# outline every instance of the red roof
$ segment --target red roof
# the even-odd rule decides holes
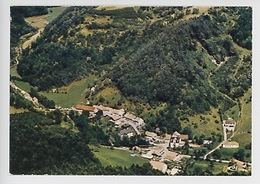
[[[178,153],[170,151],[168,151],[165,157],[165,159],[170,160],[172,160],[178,156]]]
[[[91,106],[88,106],[79,104],[74,107],[79,110],[93,111],[95,110],[95,108]]]
[[[180,137],[181,140],[188,140],[188,135],[181,134]]]

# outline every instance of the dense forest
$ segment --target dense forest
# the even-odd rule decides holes
[[[99,140],[105,140],[104,138],[100,139],[101,133],[96,131],[92,128],[92,130],[88,129],[88,133],[86,135],[86,129],[82,125],[82,118],[87,119],[83,117],[78,117],[77,124],[78,125],[80,132],[69,129],[61,128],[59,119],[63,117],[58,112],[46,115],[39,113],[28,112],[19,114],[11,115],[10,134],[10,172],[13,174],[60,174],[89,175],[164,175],[160,171],[152,169],[151,164],[138,165],[134,164],[128,168],[119,166],[115,167],[108,166],[106,167],[102,166],[98,159],[93,154],[88,145],[91,138],[95,138]]]
[[[152,104],[163,102],[176,105],[185,110],[190,109],[191,113],[202,113],[209,110],[211,106],[216,106],[220,104],[226,109],[230,108],[233,104],[222,99],[209,84],[207,76],[213,72],[212,78],[216,86],[224,93],[231,93],[232,97],[237,98],[251,86],[250,63],[250,56],[243,59],[244,64],[235,77],[235,82],[232,76],[229,81],[223,74],[227,68],[234,67],[233,62],[238,62],[238,51],[232,39],[240,45],[245,46],[239,40],[250,40],[250,23],[244,24],[245,19],[249,18],[251,8],[232,8],[228,9],[222,8],[211,8],[208,14],[193,18],[186,21],[173,21],[183,17],[184,15],[171,18],[170,14],[179,15],[183,10],[176,8],[148,8],[142,7],[137,10],[130,8],[126,8],[119,10],[97,10],[93,7],[70,7],[46,27],[42,36],[33,44],[31,48],[23,51],[22,62],[18,66],[18,71],[24,80],[29,81],[33,86],[37,86],[39,90],[45,90],[66,85],[75,80],[103,69],[108,71],[108,76],[125,97],[136,97]],[[211,60],[222,63],[227,57],[230,61],[217,71],[213,71],[216,67]],[[163,26],[163,21],[160,19],[151,24],[152,16],[163,18],[168,21],[167,26]],[[82,28],[95,31],[86,37],[82,32]],[[106,23],[96,23],[99,16],[105,16]],[[85,16],[93,17],[91,22],[85,20]],[[237,29],[241,30],[241,34],[235,34]],[[234,28],[228,28],[231,24],[235,24]],[[243,24],[247,29],[239,29]],[[231,17],[242,14],[238,18]],[[243,83],[242,87],[236,85]]]

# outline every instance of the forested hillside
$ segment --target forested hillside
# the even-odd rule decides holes
[[[36,28],[33,27],[28,24],[25,20],[26,17],[34,16],[39,15],[43,15],[48,13],[47,7],[37,7],[33,6],[29,7],[17,7],[13,6],[12,8],[11,6],[11,24],[10,31],[11,35],[10,36],[11,50],[10,54],[11,58],[11,62],[13,63],[15,59],[16,54],[17,56],[18,49],[15,49],[15,47],[17,47],[20,40],[20,37],[31,32],[36,31]]]
[[[24,18],[32,16],[41,15],[47,14],[48,12],[47,7],[17,7],[13,6],[15,7],[11,7],[11,16],[12,20],[11,27],[11,44],[15,44],[21,36],[34,30],[29,24],[25,22]]]
[[[92,175],[163,175],[163,173],[153,169],[149,164],[139,165],[134,164],[130,167],[103,167],[98,159],[93,154],[88,145],[91,135],[92,139],[102,135],[102,134],[96,132],[86,135],[81,126],[80,131],[70,128],[65,128],[61,126],[61,121],[64,117],[58,112],[54,113],[50,113],[46,117],[43,113],[28,112],[19,114],[11,115],[10,134],[10,173],[15,174],[36,174],[40,175],[47,174],[57,175],[55,174]],[[77,121],[80,122],[80,118],[79,116]]]
[[[202,113],[209,110],[210,106],[217,106],[217,98],[221,102],[221,97],[210,87],[207,77],[219,64],[227,59],[237,61],[239,56],[238,50],[234,45],[232,38],[227,36],[231,33],[237,43],[242,46],[241,40],[250,40],[250,24],[241,24],[250,14],[251,8],[240,9],[236,8],[210,8],[208,14],[192,17],[187,20],[182,20],[185,16],[198,13],[179,8],[125,8],[117,10],[98,10],[93,7],[71,7],[46,27],[42,37],[28,49],[24,51],[18,71],[23,78],[41,90],[48,90],[54,87],[59,87],[68,84],[74,80],[82,78],[94,71],[98,71],[102,68],[107,71],[109,76],[125,97],[136,96],[150,103],[165,102],[190,108],[193,111]],[[246,75],[250,77],[250,71],[244,67],[238,70],[246,70],[249,74],[237,72],[237,75],[241,75],[238,80],[245,83],[244,92],[250,85],[250,81],[244,80]],[[222,75],[224,68],[217,71],[213,80],[218,87],[222,80],[226,78]],[[236,87],[231,95],[238,98],[240,92]],[[226,93],[225,89],[229,91],[228,86],[236,86],[232,83],[223,88],[219,87],[222,92]],[[238,27],[244,25],[249,31]],[[235,34],[237,29],[241,30],[241,34]]]

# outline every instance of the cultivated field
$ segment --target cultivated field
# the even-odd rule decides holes
[[[70,85],[59,88],[58,89],[58,90],[67,91],[67,93],[61,93],[45,92],[41,92],[39,93],[50,99],[55,101],[56,105],[63,107],[70,107],[80,103],[86,103],[85,98],[85,93],[87,89],[87,86],[90,86],[93,82],[95,79],[96,78],[92,75],[80,80],[72,82]]]
[[[141,165],[148,162],[148,160],[145,160],[138,157],[137,156],[133,157],[131,156],[131,152],[125,150],[111,149],[107,147],[102,147],[90,146],[94,151],[94,155],[99,159],[104,166],[110,166],[108,165],[115,166],[120,166],[125,167],[123,166],[129,167],[133,164],[137,164]]]

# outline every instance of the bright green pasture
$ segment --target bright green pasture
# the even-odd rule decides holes
[[[104,166],[110,166],[108,165],[115,166],[120,166],[125,167],[123,166],[129,167],[133,164],[137,164],[141,165],[148,162],[148,160],[145,160],[136,155],[135,157],[132,157],[130,151],[115,149],[117,148],[112,149],[107,147],[102,147],[90,146],[93,150],[94,155],[99,159]]]

